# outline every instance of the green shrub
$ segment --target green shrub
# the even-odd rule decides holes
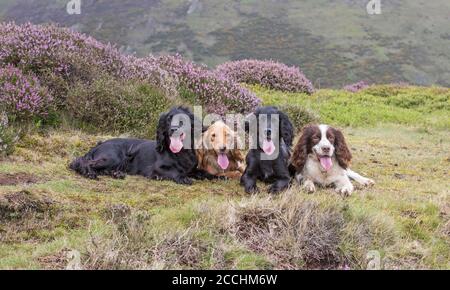
[[[300,105],[296,104],[285,104],[278,106],[279,109],[287,114],[295,128],[298,130],[302,128],[306,125],[310,123],[317,123],[321,120],[320,119],[319,115],[313,111],[309,109],[307,109]]]
[[[391,84],[387,84],[385,85],[373,85],[363,89],[363,92],[370,95],[381,97],[388,97],[395,96],[401,93],[409,90],[409,87],[405,85]]]
[[[88,129],[95,131],[112,131],[116,133],[131,133],[136,136],[147,137],[154,137],[156,126],[160,113],[168,109],[174,100],[168,100],[162,92],[149,84],[141,82],[126,82],[118,81],[107,76],[103,76],[93,81],[91,84],[87,85],[83,82],[76,83],[68,92],[66,109],[68,114],[82,125]]]

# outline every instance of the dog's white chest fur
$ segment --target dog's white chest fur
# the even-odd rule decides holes
[[[307,178],[311,180],[315,183],[323,186],[327,186],[332,184],[336,182],[340,178],[346,175],[346,171],[341,167],[339,165],[335,157],[332,158],[333,165],[331,169],[327,171],[323,169],[320,163],[317,159],[317,157],[312,154],[310,154],[305,165],[302,175],[303,175],[303,178]]]

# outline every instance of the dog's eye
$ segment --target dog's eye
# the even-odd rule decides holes
[[[183,121],[180,121],[180,126],[183,126],[184,125]]]
[[[211,137],[214,138],[216,137],[216,134],[212,134]]]

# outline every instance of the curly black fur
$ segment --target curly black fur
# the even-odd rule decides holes
[[[76,159],[70,164],[70,168],[85,177],[94,179],[101,175],[109,175],[116,178],[123,178],[126,174],[135,175],[141,175],[151,179],[166,180],[171,180],[180,184],[192,184],[192,178],[199,179],[213,179],[213,177],[197,169],[197,159],[193,144],[194,136],[194,122],[198,122],[193,115],[187,108],[177,107],[161,115],[159,121],[157,131],[157,140],[153,141],[134,139],[114,139],[101,143],[91,150],[84,156]],[[184,148],[178,153],[174,153],[169,149],[172,132],[172,121],[173,117],[180,114],[184,114],[190,117],[191,128],[185,128],[181,125],[178,129],[183,131],[186,136],[190,135],[191,144],[190,148]]]
[[[271,122],[267,122],[267,128],[272,130],[272,137],[278,138],[278,142],[273,142],[280,147],[276,149],[279,153],[276,159],[272,160],[261,160],[261,155],[264,151],[260,148],[259,141],[256,149],[251,149],[247,155],[246,159],[247,167],[241,179],[241,185],[244,185],[246,193],[254,193],[258,191],[256,184],[258,180],[268,183],[272,183],[269,192],[276,193],[286,189],[289,185],[291,178],[289,166],[290,152],[294,136],[292,124],[286,114],[280,111],[275,107],[262,107],[255,112],[257,123],[257,136],[264,133],[259,131],[259,116],[263,114],[267,115],[270,121],[272,115],[279,115],[279,127],[275,129]]]

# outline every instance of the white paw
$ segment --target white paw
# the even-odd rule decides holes
[[[375,184],[375,181],[371,179],[367,178],[363,178],[359,183],[364,186],[371,186]]]
[[[308,180],[309,181],[305,181],[303,187],[308,193],[314,193],[316,190],[315,186],[313,182]]]
[[[353,192],[354,188],[353,185],[344,185],[344,186],[337,188],[336,187],[336,192],[337,192],[344,196],[350,196]]]

